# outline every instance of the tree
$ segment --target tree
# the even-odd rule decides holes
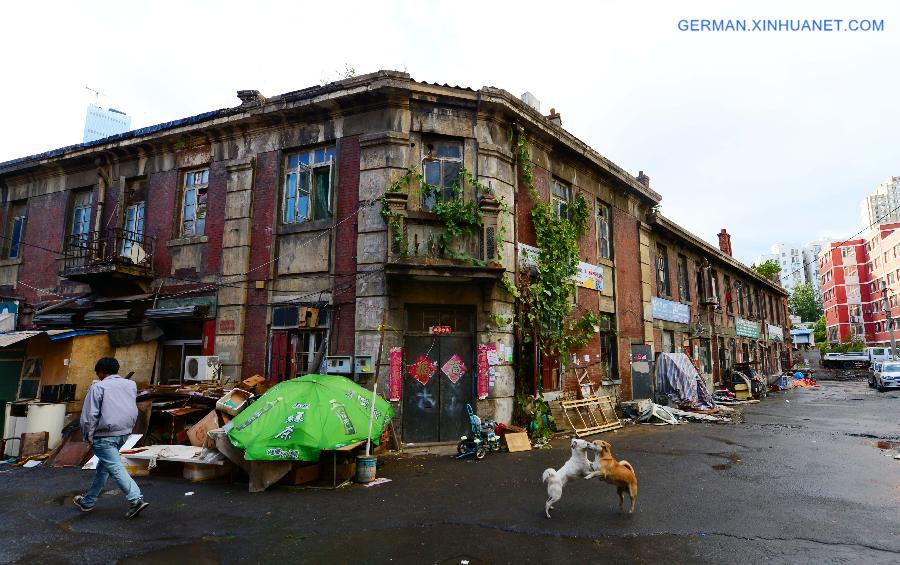
[[[754,264],[752,268],[765,278],[772,280],[778,280],[774,277],[780,273],[781,269],[780,265],[775,261],[770,259],[758,265]]]
[[[826,327],[825,318],[823,314],[815,324],[814,329],[814,340],[816,344],[822,344],[826,343]]]
[[[790,313],[801,317],[801,321],[806,322],[812,322],[817,320],[823,315],[823,310],[821,300],[810,283],[802,283],[795,286],[789,300],[790,309]]]

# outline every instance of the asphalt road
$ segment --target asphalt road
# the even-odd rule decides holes
[[[771,395],[767,401],[748,407],[734,424],[638,425],[600,436],[612,443],[616,457],[629,460],[637,469],[640,491],[635,515],[620,514],[614,488],[598,481],[569,483],[550,520],[542,515],[546,491],[539,479],[546,466],[560,467],[568,456],[568,440],[557,440],[553,449],[513,454],[495,454],[478,463],[434,456],[410,456],[388,459],[378,473],[394,482],[371,488],[355,486],[335,491],[277,489],[251,496],[242,484],[192,484],[179,478],[154,476],[138,480],[152,506],[136,520],[124,520],[125,500],[115,492],[101,498],[92,514],[81,514],[70,499],[89,484],[91,472],[68,469],[17,469],[0,471],[0,562],[230,563],[234,562],[399,563],[520,563],[524,562],[737,563],[900,563],[900,461],[888,456],[892,442],[900,442],[900,392],[876,393],[863,382],[823,382],[821,387]]]

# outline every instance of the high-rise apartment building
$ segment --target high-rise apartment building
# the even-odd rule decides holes
[[[771,248],[771,253],[760,255],[754,263],[758,264],[770,260],[776,262],[781,268],[779,275],[780,283],[787,291],[792,291],[797,284],[810,283],[818,293],[821,289],[818,256],[822,249],[828,246],[829,241],[821,239],[800,246],[788,243],[776,243]]]
[[[900,176],[892,176],[882,183],[871,193],[861,201],[861,215],[864,228],[871,229],[875,226],[900,221]]]
[[[131,128],[131,117],[123,112],[112,108],[106,109],[100,107],[93,104],[89,104],[86,115],[83,138],[84,143],[93,141],[129,131]]]

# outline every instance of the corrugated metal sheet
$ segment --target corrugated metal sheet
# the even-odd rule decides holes
[[[40,331],[16,331],[14,332],[9,332],[4,334],[0,334],[0,349],[28,339],[46,332]]]

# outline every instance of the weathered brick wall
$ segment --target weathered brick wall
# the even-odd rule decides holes
[[[28,217],[24,240],[23,255],[24,260],[19,273],[19,280],[26,284],[18,284],[17,291],[32,303],[38,300],[37,291],[33,287],[49,289],[58,287],[58,271],[60,266],[57,260],[58,256],[41,248],[62,251],[67,223],[68,192],[56,192],[31,197],[28,202]],[[40,300],[54,299],[59,297],[45,295]]]
[[[334,297],[335,314],[332,322],[330,355],[353,355],[355,347],[356,285],[358,220],[355,215],[359,202],[360,152],[359,136],[341,138],[338,157],[339,177],[337,200],[336,220],[339,224],[335,230]]]
[[[251,271],[247,277],[248,290],[243,351],[243,365],[242,374],[245,378],[257,374],[264,375],[266,370],[268,295],[266,290],[255,289],[255,281],[268,281],[273,265],[263,265],[272,260],[274,215],[274,207],[278,184],[279,150],[257,154],[257,164],[253,195],[253,220],[251,234],[250,267]]]
[[[626,400],[631,398],[630,351],[632,343],[644,343],[644,334],[641,287],[640,243],[639,238],[640,221],[618,208],[612,208],[613,236],[616,253],[616,293],[618,324],[619,375],[622,382],[620,389],[621,399]]]
[[[147,183],[147,194],[145,214],[145,232],[147,236],[156,237],[156,243],[153,261],[157,276],[165,277],[171,273],[171,256],[166,243],[172,236],[174,227],[177,223],[175,204],[177,190],[178,172],[174,170],[150,174]]]
[[[217,274],[221,272],[222,248],[222,241],[224,233],[224,227],[228,173],[226,169],[226,163],[222,161],[215,161],[210,164],[209,181],[207,192],[207,215],[205,227],[205,234],[208,238],[204,264],[199,270],[205,274]]]

